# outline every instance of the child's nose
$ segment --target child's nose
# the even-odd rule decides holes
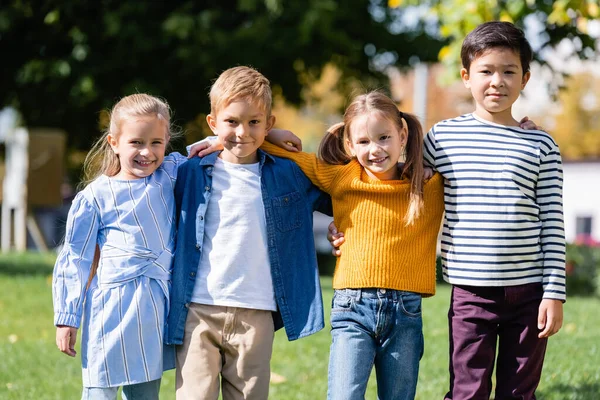
[[[247,127],[244,124],[240,124],[236,129],[236,136],[241,137],[243,137],[247,135],[248,131]]]
[[[370,146],[370,152],[374,154],[375,153],[379,152],[381,150],[381,146],[379,144],[375,143],[371,143]]]
[[[492,77],[492,85],[496,86],[500,86],[502,83],[503,82],[502,77],[500,73],[494,73]]]

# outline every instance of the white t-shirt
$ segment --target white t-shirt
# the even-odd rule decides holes
[[[211,194],[204,220],[204,235],[202,252],[192,299],[194,303],[275,311],[277,307],[275,301],[268,254],[266,222],[261,187],[259,164],[235,164],[226,162],[218,158],[214,167]]]

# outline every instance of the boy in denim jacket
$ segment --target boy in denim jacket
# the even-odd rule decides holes
[[[268,399],[271,357],[274,331],[284,326],[289,341],[315,333],[324,327],[322,300],[312,230],[313,209],[331,213],[330,198],[318,190],[293,162],[268,155],[258,149],[276,120],[271,113],[271,91],[269,81],[256,70],[246,67],[236,67],[223,72],[210,89],[211,112],[206,121],[224,146],[222,152],[190,160],[179,169],[175,193],[176,203],[177,235],[166,343],[177,345],[176,395],[178,399],[218,399],[221,380],[223,399]]]

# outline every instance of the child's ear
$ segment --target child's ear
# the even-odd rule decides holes
[[[266,130],[268,135],[268,131],[270,131],[273,127],[275,123],[276,119],[277,118],[273,115],[270,115],[267,120],[267,125]]]
[[[531,76],[531,72],[529,71],[527,71],[523,76],[521,86],[521,90],[523,90],[528,82]]]
[[[214,117],[210,114],[208,114],[206,118],[207,123],[212,132],[216,135],[217,133],[216,129],[216,125],[217,121],[215,117]]]
[[[346,139],[345,143],[346,145],[346,147],[350,153],[351,156],[354,157],[356,156],[356,154],[355,152],[351,141]]]
[[[465,68],[462,68],[460,72],[460,75],[464,85],[465,85],[466,88],[470,89],[469,75],[469,71]]]
[[[112,149],[114,153],[118,155],[119,154],[118,149],[118,142],[116,138],[111,134],[108,134],[107,136],[107,140]]]
[[[403,118],[401,119],[402,125],[402,127],[399,133],[400,142],[403,147],[407,145],[406,144],[408,140],[408,126],[407,121]]]

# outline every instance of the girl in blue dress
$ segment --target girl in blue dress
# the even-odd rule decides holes
[[[116,399],[118,387],[123,386],[123,398],[158,399],[162,371],[174,367],[174,352],[168,348],[163,349],[163,336],[168,306],[172,254],[174,249],[174,199],[173,192],[178,166],[187,159],[176,152],[165,157],[165,150],[171,136],[169,107],[164,101],[145,94],[133,94],[122,99],[112,108],[109,128],[88,154],[84,165],[89,184],[75,197],[68,216],[64,246],[56,261],[53,277],[54,322],[57,328],[56,341],[60,351],[74,357],[77,329],[82,328],[81,343],[83,375],[83,399]],[[100,251],[97,272],[88,285],[97,246]]]

